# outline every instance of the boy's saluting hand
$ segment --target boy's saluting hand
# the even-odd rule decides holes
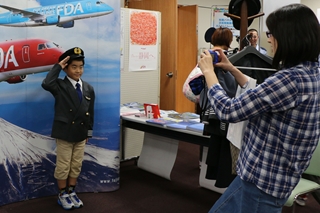
[[[67,56],[67,57],[60,61],[59,64],[62,68],[63,69],[68,65],[67,61],[68,62],[70,58],[70,56]]]

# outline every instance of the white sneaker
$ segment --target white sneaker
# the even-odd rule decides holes
[[[74,205],[69,196],[69,193],[68,195],[65,191],[61,196],[59,193],[58,198],[58,204],[62,206],[65,210],[68,210],[74,208]]]
[[[75,208],[79,208],[83,206],[83,202],[79,199],[75,192],[73,192],[69,194],[69,196],[71,200],[74,205]]]

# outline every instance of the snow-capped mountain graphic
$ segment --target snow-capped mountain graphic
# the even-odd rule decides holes
[[[55,150],[56,145],[54,139],[50,137],[35,133],[17,126],[1,118],[0,119],[0,175],[1,173],[0,192],[2,195],[0,198],[0,206],[8,203],[44,196],[54,195],[58,192],[55,180],[53,176],[54,172],[56,155]],[[97,191],[113,191],[119,187],[119,152],[102,148],[87,144],[85,148],[85,155],[81,174],[78,179],[77,192],[92,192],[93,187]]]

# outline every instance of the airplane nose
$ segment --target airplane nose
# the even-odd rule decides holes
[[[106,4],[104,4],[102,8],[101,6],[101,11],[106,11],[110,13],[114,11],[114,9],[108,5]]]

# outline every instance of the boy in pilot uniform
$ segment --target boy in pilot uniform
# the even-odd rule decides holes
[[[94,107],[95,95],[93,87],[89,84],[81,79],[84,69],[84,53],[81,48],[77,47],[68,50],[59,57],[59,62],[53,66],[42,83],[42,87],[53,95],[55,99],[55,111],[53,124],[52,128],[51,137],[55,138],[57,147],[56,150],[56,166],[54,176],[57,180],[59,190],[58,203],[65,209],[69,209],[82,207],[83,203],[78,197],[75,192],[76,183],[81,170],[84,153],[85,144],[92,135],[94,115]],[[67,76],[63,79],[58,78],[61,70],[65,72]]]

